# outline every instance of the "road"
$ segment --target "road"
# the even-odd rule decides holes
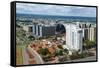
[[[29,63],[29,55],[27,54],[27,50],[33,55],[36,62],[36,64],[43,64],[44,62],[39,54],[34,50],[30,47],[27,47],[27,49],[25,48],[24,47],[22,51],[23,57],[23,65],[28,65]]]
[[[34,60],[35,59],[37,64],[44,64],[44,62],[40,55],[34,50],[29,46],[27,48],[30,53],[34,56]]]
[[[92,57],[81,58],[83,59],[78,59],[67,61],[65,62],[74,62],[85,61],[96,61],[96,56],[90,56]]]

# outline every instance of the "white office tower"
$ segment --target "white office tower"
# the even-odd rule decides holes
[[[82,52],[82,41],[83,33],[81,28],[77,27],[77,25],[71,24],[67,24],[65,25],[66,31],[66,44],[69,51],[73,52],[74,51],[78,51]]]

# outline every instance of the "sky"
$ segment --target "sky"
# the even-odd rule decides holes
[[[40,4],[35,4],[21,3],[17,3],[16,6],[16,13],[25,14],[31,14],[46,15],[53,15],[54,17],[54,15],[58,16],[56,15],[61,16],[76,16],[91,17],[96,17],[96,8],[94,7],[87,7],[73,6],[69,6],[55,5]]]

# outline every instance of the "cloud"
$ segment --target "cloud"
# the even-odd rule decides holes
[[[85,7],[71,6],[66,6],[56,5],[52,5],[38,4],[31,4],[21,3],[17,3],[16,10],[17,13],[31,14],[36,14],[49,15],[56,15],[69,16],[83,16],[96,17],[96,8],[94,7]]]

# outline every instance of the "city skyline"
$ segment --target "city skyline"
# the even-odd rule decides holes
[[[30,14],[34,14],[47,15],[51,15],[64,16],[76,16],[89,17],[96,17],[96,8],[94,7],[85,7],[71,6],[63,6],[59,5],[61,6],[57,5],[52,5],[38,4],[29,4],[21,3],[17,3],[16,6],[16,13]]]
[[[66,4],[48,3],[30,2],[24,2],[15,1],[11,2],[11,26],[13,34],[12,32],[11,35],[11,40],[15,40],[11,43],[11,52],[12,56],[11,63],[12,66],[36,65],[57,64],[68,63],[91,62],[95,62],[99,59],[97,59],[98,35],[98,26],[97,28],[98,22],[97,20],[98,18],[97,14],[98,16],[97,10],[98,6],[86,5],[76,5]],[[14,28],[14,32],[13,30]]]

